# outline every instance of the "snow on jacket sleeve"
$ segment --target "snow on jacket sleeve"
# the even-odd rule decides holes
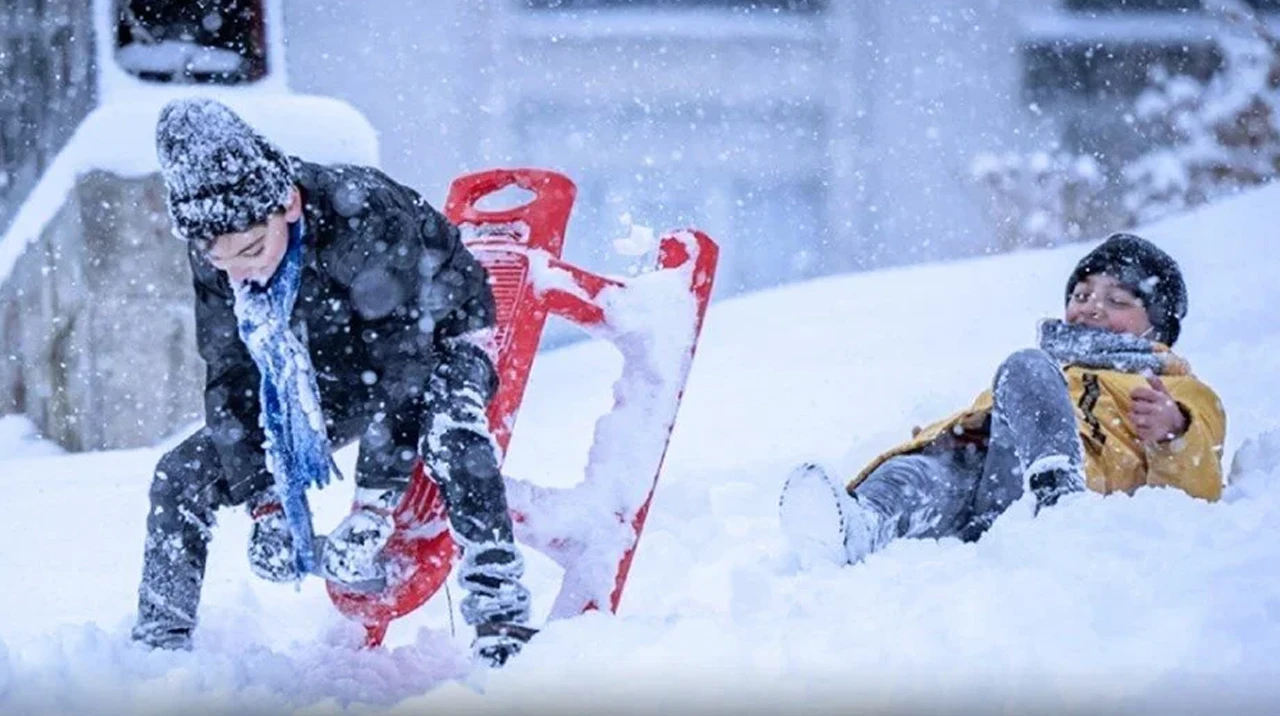
[[[1186,432],[1174,440],[1157,444],[1144,446],[1148,465],[1147,481],[1149,485],[1176,487],[1195,497],[1215,501],[1220,498],[1223,487],[1221,459],[1225,435],[1226,416],[1218,396],[1206,384],[1189,377],[1170,385],[1169,391],[1189,420]]]
[[[198,351],[208,366],[204,396],[206,425],[210,432],[228,484],[232,501],[238,503],[271,485],[271,478],[266,469],[263,445],[264,435],[259,422],[259,394],[260,374],[239,336],[233,307],[234,299],[227,279],[198,255],[193,247],[189,253],[195,293],[195,315]]]

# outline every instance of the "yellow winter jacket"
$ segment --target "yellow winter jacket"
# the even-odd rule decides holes
[[[1130,421],[1131,391],[1147,384],[1143,375],[1071,365],[1063,369],[1075,411],[1086,462],[1087,488],[1103,494],[1119,491],[1131,493],[1142,485],[1174,486],[1195,497],[1216,501],[1222,493],[1221,457],[1225,436],[1226,413],[1214,391],[1191,374],[1186,363],[1169,353],[1167,371],[1160,379],[1189,418],[1187,431],[1175,440],[1144,446]],[[983,392],[968,409],[913,432],[912,439],[875,458],[847,486],[851,491],[882,463],[893,456],[920,452],[928,448],[945,449],[971,442],[986,444],[993,401],[991,390]]]

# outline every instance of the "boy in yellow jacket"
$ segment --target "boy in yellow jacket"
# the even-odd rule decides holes
[[[1011,354],[997,370],[991,389],[981,393],[970,408],[917,431],[911,440],[876,458],[842,489],[819,465],[803,464],[789,474],[780,499],[780,521],[790,542],[804,560],[825,559],[839,564],[856,563],[897,537],[977,539],[1028,488],[1035,496],[1037,513],[1066,494],[1088,488],[1102,494],[1133,491],[1143,485],[1176,487],[1195,497],[1216,501],[1222,492],[1221,454],[1225,433],[1225,415],[1217,394],[1191,374],[1187,363],[1171,352],[1187,310],[1187,290],[1176,261],[1148,241],[1129,234],[1115,234],[1081,260],[1067,282],[1064,320],[1046,320],[1039,326],[1039,347]]]

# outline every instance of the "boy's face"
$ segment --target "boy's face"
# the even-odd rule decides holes
[[[296,221],[301,217],[302,209],[299,193],[296,188],[291,192],[289,205],[284,212],[273,212],[265,223],[257,224],[242,232],[223,234],[214,239],[206,253],[206,257],[214,267],[226,273],[233,283],[255,282],[266,283],[274,274],[281,262],[288,245],[288,224]]]
[[[1065,322],[1089,326],[1142,337],[1148,337],[1152,327],[1142,300],[1112,277],[1104,274],[1093,274],[1083,279],[1073,288],[1065,310]]]

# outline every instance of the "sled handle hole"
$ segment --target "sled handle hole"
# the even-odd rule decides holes
[[[508,184],[501,188],[490,192],[481,197],[474,203],[474,207],[480,211],[493,213],[506,212],[526,206],[538,197],[537,193],[514,184]]]

